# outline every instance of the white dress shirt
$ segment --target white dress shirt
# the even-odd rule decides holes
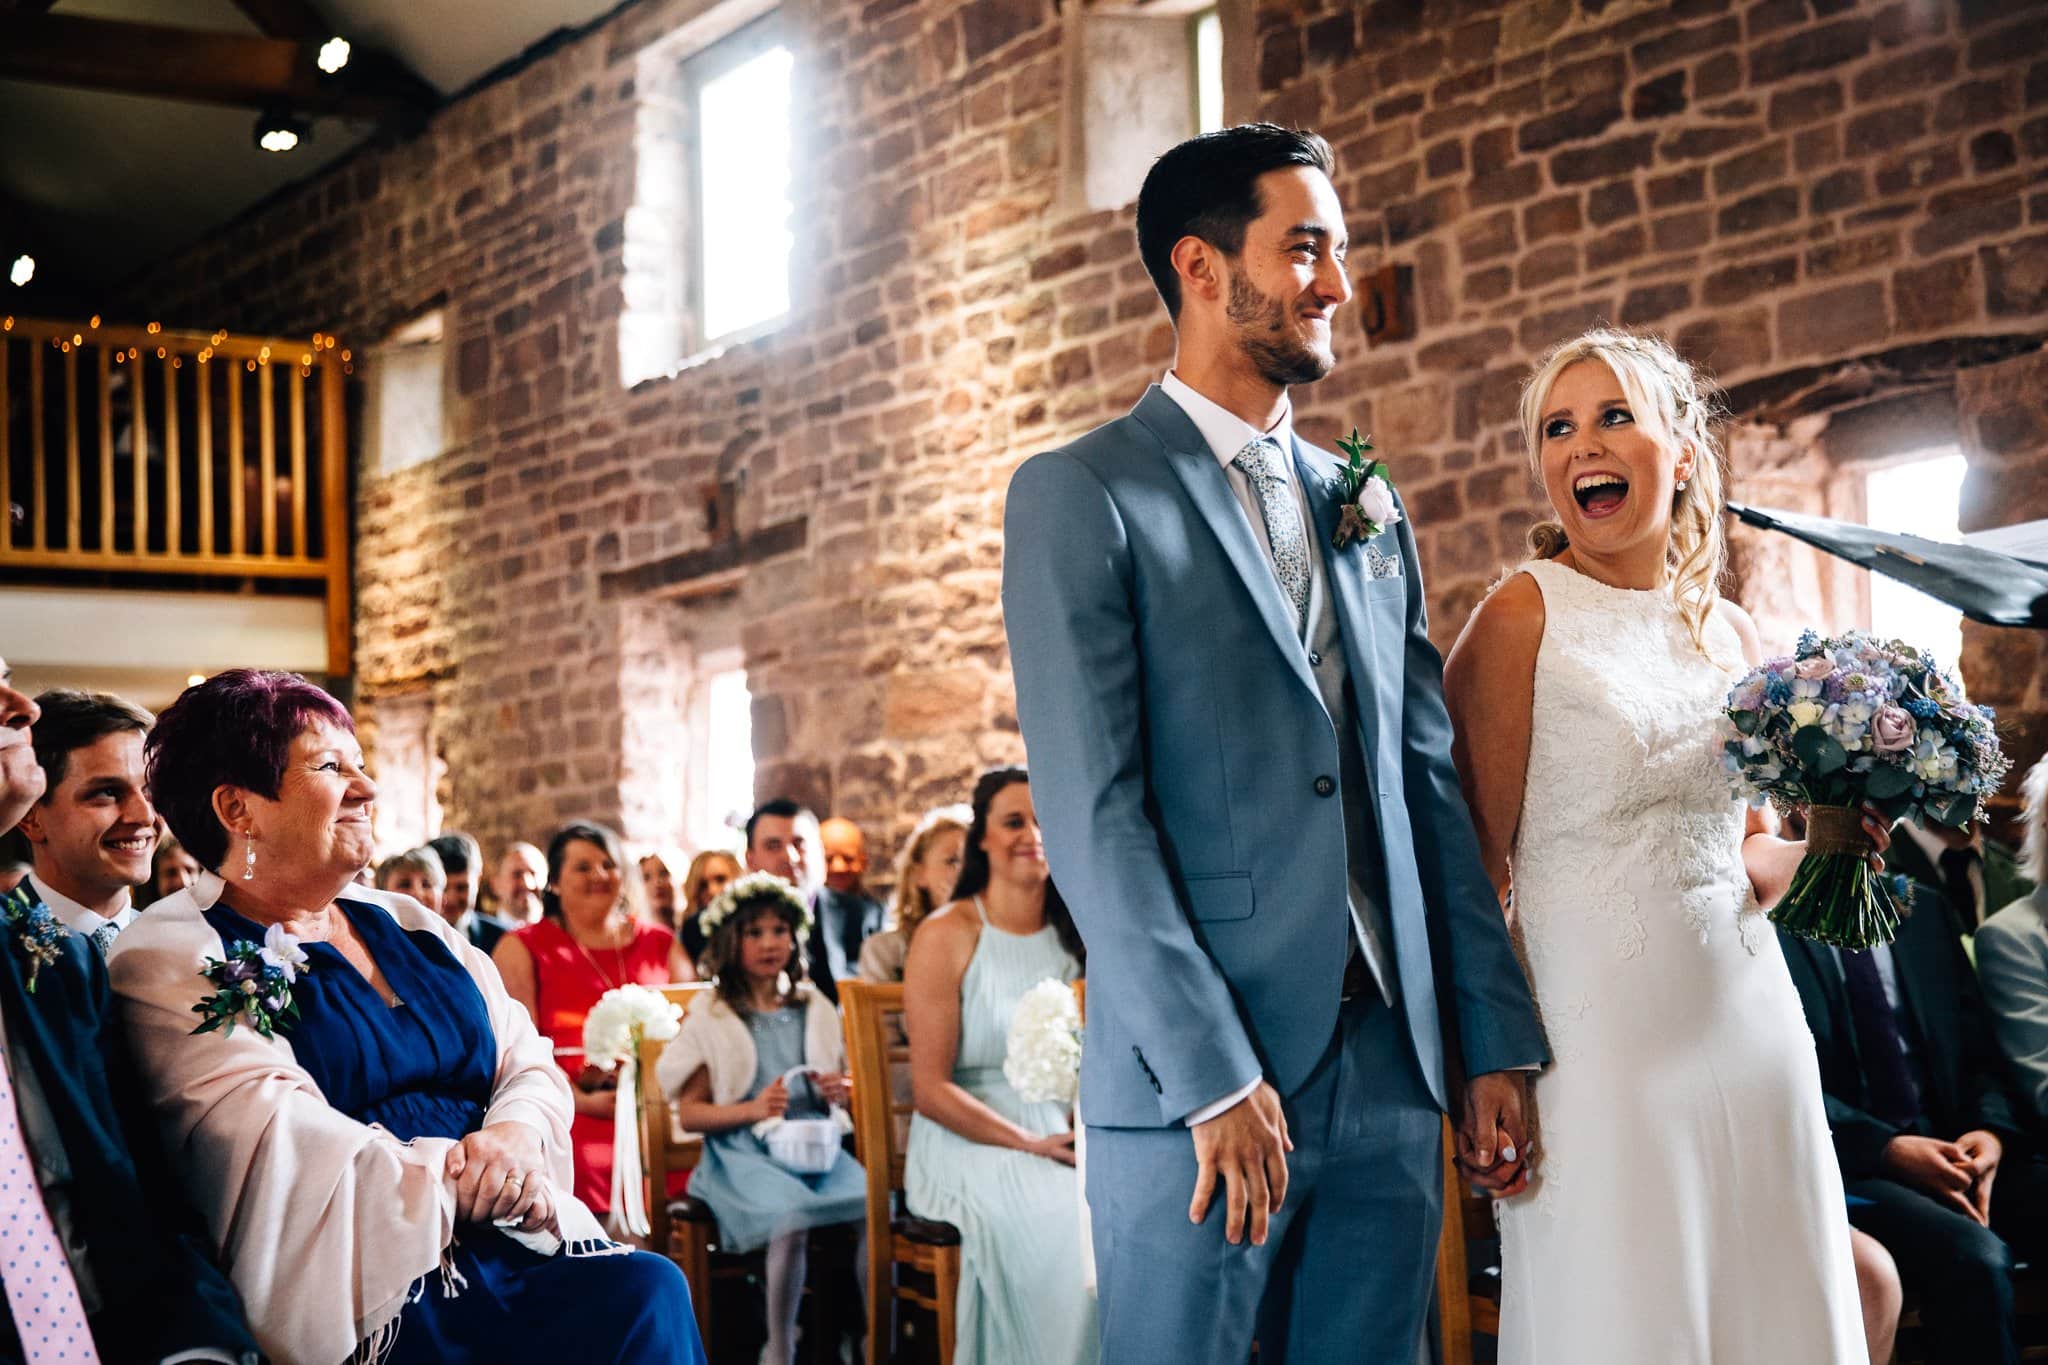
[[[132,892],[122,892],[119,907],[112,916],[104,916],[59,893],[32,873],[28,879],[34,893],[66,927],[89,939],[103,924],[112,923],[117,932],[132,923],[139,913],[132,901]]]
[[[1187,414],[1217,459],[1261,549],[1270,561],[1273,553],[1262,510],[1246,473],[1232,462],[1238,453],[1252,441],[1265,437],[1277,442],[1281,456],[1278,463],[1300,516],[1305,540],[1311,541],[1313,524],[1294,464],[1291,428],[1291,401],[1283,401],[1281,415],[1271,428],[1262,431],[1198,392],[1169,370],[1161,381],[1161,390]],[[1321,554],[1310,554],[1310,588],[1302,639],[1309,639],[1325,605],[1326,594]],[[1256,1078],[1247,1085],[1189,1113],[1183,1121],[1191,1127],[1221,1115],[1250,1096],[1263,1078]]]

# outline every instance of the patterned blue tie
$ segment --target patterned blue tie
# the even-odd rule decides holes
[[[1305,629],[1310,591],[1310,572],[1307,543],[1298,508],[1280,464],[1281,453],[1275,440],[1262,436],[1247,444],[1231,461],[1245,474],[1260,506],[1275,569],[1281,587],[1294,612],[1297,633]]]
[[[103,959],[110,950],[112,944],[119,931],[119,927],[112,921],[106,921],[94,929],[90,936],[90,940]]]

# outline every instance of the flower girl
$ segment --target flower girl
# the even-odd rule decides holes
[[[656,1071],[663,1092],[677,1102],[677,1119],[686,1129],[706,1134],[704,1152],[689,1189],[717,1215],[723,1248],[743,1253],[766,1245],[768,1346],[763,1358],[770,1365],[790,1365],[794,1355],[797,1312],[805,1280],[807,1232],[811,1228],[865,1219],[865,1175],[859,1164],[839,1147],[839,1136],[850,1129],[840,1021],[833,1005],[805,981],[802,950],[811,926],[809,910],[789,883],[759,872],[736,882],[697,916],[708,939],[704,965],[716,984],[693,1000],[680,1032],[664,1051]]]

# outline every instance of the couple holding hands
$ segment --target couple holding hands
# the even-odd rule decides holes
[[[1765,908],[1782,894],[1803,850],[1729,793],[1714,733],[1728,687],[1761,653],[1750,619],[1715,591],[1723,563],[1721,474],[1709,386],[1661,340],[1603,329],[1564,343],[1540,364],[1522,395],[1520,429],[1557,519],[1532,537],[1535,555],[1479,605],[1447,663],[1428,641],[1415,537],[1377,466],[1339,459],[1294,435],[1288,391],[1333,369],[1332,316],[1351,296],[1330,148],[1316,135],[1255,124],[1197,137],[1159,158],[1137,205],[1139,250],[1178,330],[1175,366],[1126,416],[1022,465],[1008,492],[1003,600],[1020,708],[1050,863],[1091,951],[1082,1088],[1103,1358],[1116,1363],[1260,1360],[1410,1362],[1423,1354],[1441,1210],[1440,1116],[1453,1115],[1464,1174],[1503,1201],[1502,1361],[1863,1362],[1865,1354],[1845,1209],[1809,1033]]]

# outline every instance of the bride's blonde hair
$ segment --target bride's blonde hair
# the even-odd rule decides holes
[[[1725,458],[1713,429],[1721,413],[1718,388],[1660,337],[1621,329],[1595,328],[1554,348],[1540,360],[1522,390],[1518,414],[1532,472],[1541,481],[1542,410],[1553,383],[1567,368],[1583,361],[1601,361],[1615,374],[1637,424],[1657,443],[1676,450],[1693,449],[1695,459],[1684,488],[1674,489],[1667,556],[1668,585],[1694,643],[1705,653],[1705,626],[1719,597],[1718,585],[1727,558],[1723,520]],[[1530,551],[1536,558],[1555,558],[1569,546],[1563,525],[1545,520],[1529,532]]]

